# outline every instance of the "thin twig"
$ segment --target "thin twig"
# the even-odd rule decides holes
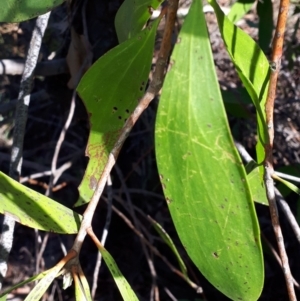
[[[0,112],[2,116],[10,111],[14,110],[18,102],[18,99],[14,99],[0,105]],[[44,90],[41,90],[37,92],[31,94],[31,100],[29,101],[37,101],[40,103],[45,101],[49,99],[50,97],[48,93]]]
[[[72,97],[69,113],[67,119],[61,132],[55,148],[54,154],[52,159],[51,168],[51,173],[49,181],[48,188],[45,194],[46,196],[50,196],[54,183],[54,178],[56,173],[58,157],[61,149],[62,144],[65,139],[66,134],[74,115],[76,104],[76,91],[74,90]]]
[[[112,206],[113,211],[121,218],[123,219],[123,220],[132,231],[141,239],[142,239],[152,252],[162,260],[170,269],[173,272],[180,277],[185,281],[194,289],[198,292],[196,293],[202,293],[203,291],[201,287],[192,281],[188,278],[178,269],[173,266],[168,260],[165,256],[163,256],[155,246],[147,240],[145,238],[143,234],[135,228],[131,221],[119,210],[114,206]],[[103,198],[106,202],[106,198],[103,197]]]
[[[108,198],[107,207],[107,211],[105,224],[101,239],[101,243],[104,247],[105,245],[108,234],[108,231],[110,226],[112,211],[112,204],[113,198],[112,185],[111,176],[109,176],[107,182],[107,200]],[[101,265],[102,261],[102,256],[100,252],[98,252],[97,257],[97,259],[94,271],[93,278],[92,289],[91,291],[92,299],[95,299],[95,296],[98,285],[98,278]]]
[[[286,202],[281,194],[278,189],[275,188],[275,192],[277,201],[279,204],[281,208],[289,223],[292,228],[297,240],[300,244],[300,228],[298,223],[287,202]]]
[[[172,34],[176,18],[176,13],[178,5],[178,0],[170,0],[169,3],[168,14],[166,22],[164,34],[156,65],[156,68],[154,72],[153,78],[145,94],[142,98],[132,114],[127,120],[123,128],[117,141],[108,157],[107,163],[97,184],[95,191],[87,208],[83,215],[83,219],[81,226],[74,242],[73,249],[79,254],[82,244],[87,233],[87,229],[91,227],[92,219],[96,208],[110,173],[114,165],[124,142],[125,141],[134,125],[143,112],[154,98],[161,88],[162,86],[165,75],[165,70],[170,52],[171,48]]]
[[[280,266],[282,269],[282,265],[281,260],[278,254],[272,245],[264,235],[265,234],[261,233],[261,236],[266,243],[270,249],[273,255],[277,262]],[[295,277],[292,277],[294,285],[299,289],[299,283],[293,278]]]
[[[72,95],[72,97],[68,117],[62,130],[59,138],[57,142],[52,160],[51,169],[52,173],[49,180],[49,187],[46,192],[46,195],[49,195],[53,186],[58,179],[57,176],[54,180],[58,158],[61,148],[62,144],[65,139],[66,133],[70,125],[74,115],[76,104],[76,95],[77,93],[75,88]],[[91,47],[87,37],[88,33],[85,18],[86,20],[86,7],[87,1],[85,1],[83,5],[82,11],[82,15],[84,24],[84,33],[85,45],[87,52],[87,54],[74,79],[75,86],[77,86],[83,74],[86,67],[90,65],[92,60],[92,56]]]
[[[297,221],[288,204],[283,197],[280,192],[277,188],[275,188],[276,200],[277,202],[280,206],[287,220],[292,228],[299,243],[300,243],[300,228]],[[239,152],[239,153],[245,162],[249,162],[254,160],[252,158],[244,147],[244,146],[239,143],[240,142],[235,142],[235,144]],[[290,175],[284,175],[287,177]]]
[[[16,117],[11,158],[9,176],[17,180],[19,180],[21,173],[23,146],[24,137],[30,99],[30,95],[34,76],[34,70],[37,63],[43,36],[48,23],[50,12],[46,13],[47,14],[42,15],[37,18],[35,27],[33,31],[27,56],[24,70],[21,81],[17,107],[16,110]],[[2,232],[0,240],[0,288],[1,290],[3,278],[5,277],[7,270],[7,261],[12,245],[15,222],[11,217],[5,216],[2,226]]]
[[[296,297],[289,264],[286,252],[281,228],[280,226],[275,194],[274,185],[272,175],[274,172],[272,150],[273,152],[274,130],[273,114],[274,108],[274,104],[276,93],[277,80],[281,64],[282,51],[283,47],[284,33],[287,19],[289,4],[289,0],[281,0],[279,9],[277,25],[273,41],[273,47],[270,68],[271,70],[268,94],[265,107],[266,115],[266,122],[268,130],[268,141],[265,145],[265,159],[264,163],[265,167],[264,179],[266,188],[266,193],[269,203],[270,214],[274,232],[275,234],[282,263],[285,280],[290,301],[296,301]]]
[[[284,179],[290,180],[295,182],[300,183],[300,178],[295,176],[290,175],[280,172],[275,171],[275,174],[280,177]]]
[[[69,73],[69,71],[65,57],[61,59],[59,59],[44,61],[37,63],[36,67],[34,71],[34,75],[47,76],[52,76],[60,74]],[[0,60],[0,74],[3,75],[20,75],[24,72],[25,68],[25,64],[26,62],[22,59],[2,59],[4,60]]]
[[[141,227],[142,229],[141,224],[137,218],[135,213],[135,209],[132,202],[131,197],[128,191],[126,183],[120,168],[116,165],[115,164],[115,169],[117,173],[121,183],[121,190],[119,194],[119,198],[121,196],[121,192],[124,192],[126,197],[127,203],[127,207],[129,208],[129,212],[133,220],[133,223],[136,229],[140,232],[142,232]],[[159,292],[157,284],[157,275],[154,263],[144,242],[142,239],[140,239],[141,245],[147,261],[149,268],[152,280],[151,290],[151,294],[150,295],[152,299],[149,300],[154,300],[156,301],[159,297]],[[144,231],[148,237],[149,236],[147,232],[148,231]]]

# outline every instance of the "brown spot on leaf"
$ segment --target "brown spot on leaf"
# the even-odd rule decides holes
[[[97,182],[96,178],[92,175],[90,178],[89,187],[90,189],[94,190],[96,188]]]
[[[212,253],[213,257],[218,258],[219,258],[219,256],[217,252],[214,252]]]

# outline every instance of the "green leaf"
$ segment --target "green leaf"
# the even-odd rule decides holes
[[[101,245],[97,245],[100,252],[107,266],[111,273],[122,296],[124,300],[125,301],[138,301],[138,299],[136,295],[123,275],[119,269],[115,261],[108,251],[103,247]]]
[[[295,185],[286,180],[283,179],[274,173],[273,176],[274,179],[280,182],[290,189],[291,190],[299,195],[300,195],[300,189]]]
[[[151,9],[156,9],[162,2],[158,0],[125,0],[119,9],[116,15],[115,22],[115,26],[119,42],[121,43],[132,37],[140,32],[150,17],[151,15]]]
[[[61,270],[61,266],[55,266],[55,267],[48,271],[48,272],[40,281],[31,291],[24,301],[39,301],[42,297],[48,288]]]
[[[79,189],[80,193],[80,199],[74,206],[79,206],[85,203],[89,202],[98,181],[106,164],[108,156],[119,136],[120,132],[126,120],[134,110],[143,94],[146,86],[151,65],[156,30],[159,20],[155,20],[151,28],[147,28],[140,33],[111,50],[97,61],[95,63],[82,78],[77,89],[86,106],[90,116],[91,129],[86,153],[90,158],[85,174]]]
[[[280,177],[284,179],[285,179],[284,175],[280,175],[283,174],[297,178],[300,178],[300,164],[292,164],[294,165],[290,165],[282,166],[278,168],[276,168],[276,174]],[[284,198],[286,198],[291,192],[292,194],[292,190],[285,185],[286,184],[278,183],[276,186]],[[293,182],[294,182],[292,178],[286,178],[289,180]],[[299,181],[296,181],[297,185],[299,185]]]
[[[260,175],[259,170],[258,168],[254,168],[247,176],[247,180],[250,188],[253,201],[254,201],[263,205],[269,205],[266,195],[266,191],[264,183],[260,180]]]
[[[75,288],[75,297],[76,301],[87,301],[87,300],[84,294],[83,289],[80,282],[78,278],[78,276],[76,276],[75,278],[74,276]]]
[[[233,300],[257,300],[263,287],[264,273],[259,228],[245,172],[232,140],[216,76],[201,0],[194,0],[180,33],[179,38],[171,58],[172,66],[166,77],[158,109],[155,133],[157,163],[165,196],[178,234],[189,256],[207,279],[218,289]]]
[[[187,269],[178,251],[171,238],[168,234],[160,224],[154,220],[152,218],[148,217],[155,229],[164,241],[170,248],[176,257],[179,264],[180,268],[182,272],[186,277],[188,279]]]
[[[227,50],[230,57],[235,66],[240,78],[248,92],[256,108],[258,125],[257,159],[257,163],[261,163],[264,159],[264,149],[263,145],[268,141],[268,136],[265,119],[265,111],[264,107],[268,91],[269,77],[269,63],[263,52],[251,37],[233,24],[224,14],[215,0],[207,0],[213,6],[218,20],[219,28]],[[263,172],[261,168],[261,173]]]
[[[31,277],[30,278],[16,284],[12,286],[5,290],[6,291],[1,292],[0,296],[0,300],[6,300],[7,295],[12,291],[15,290],[20,287],[24,286],[24,285],[33,281],[35,281],[43,278],[50,270],[46,270],[48,271],[44,271],[37,275],[35,275]]]
[[[19,22],[30,19],[43,14],[51,10],[55,7],[63,3],[65,0],[3,0],[1,3],[0,18],[0,22]]]
[[[82,289],[86,300],[88,301],[92,301],[92,297],[91,297],[89,285],[87,280],[85,276],[84,276],[82,271],[81,270],[80,278]]]
[[[261,1],[257,1],[257,13],[259,17],[259,29],[258,36],[259,44],[263,51],[267,52],[270,48],[273,32],[274,27],[273,22],[273,4],[271,0],[265,0]]]
[[[241,19],[251,8],[253,5],[255,1],[256,0],[239,0],[233,4],[229,13],[227,16],[229,20],[233,23],[235,23]]]
[[[69,233],[67,234],[77,233],[82,219],[82,216],[68,208],[41,194],[27,187],[12,179],[0,171],[0,213],[11,216],[13,218],[18,222],[26,226],[37,229],[47,231],[58,233]]]

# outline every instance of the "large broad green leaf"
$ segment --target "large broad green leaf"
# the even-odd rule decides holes
[[[268,91],[269,75],[269,62],[262,51],[252,38],[232,23],[224,14],[215,0],[207,0],[213,6],[218,20],[219,28],[227,50],[235,66],[240,78],[248,92],[256,108],[258,125],[258,129],[257,158],[257,162],[260,163],[264,160],[264,145],[268,140],[268,136],[265,119],[265,111],[264,107]],[[262,168],[260,172],[264,172]]]
[[[116,15],[115,22],[115,26],[119,42],[121,43],[132,37],[136,34],[140,32],[151,15],[151,10],[157,8],[162,2],[158,0],[125,0],[119,9]]]
[[[188,254],[195,264],[209,281],[231,299],[249,301],[258,299],[263,286],[264,274],[259,228],[244,168],[234,146],[226,117],[216,76],[201,0],[194,0],[189,13],[183,25],[171,59],[172,66],[166,77],[158,109],[155,134],[157,163],[164,193],[178,234]]]
[[[79,189],[80,193],[80,199],[76,205],[80,205],[89,202],[107,161],[108,156],[119,136],[120,132],[126,120],[137,105],[140,97],[144,94],[145,86],[146,86],[151,65],[156,30],[159,20],[156,20],[150,28],[147,28],[140,33],[111,50],[97,61],[95,63],[82,78],[77,89],[86,106],[90,116],[91,130],[86,153],[90,158],[84,177]]]
[[[7,176],[4,173],[0,172],[0,213],[11,216],[13,218],[18,222],[26,226],[41,230],[59,233],[77,233],[81,223],[82,216],[57,202],[21,184]]]
[[[65,0],[2,0],[1,3],[0,18],[0,22],[19,22],[30,19],[43,14],[51,10],[55,7],[63,3]]]

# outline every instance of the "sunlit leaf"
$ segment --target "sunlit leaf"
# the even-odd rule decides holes
[[[237,0],[232,6],[228,15],[227,16],[230,21],[234,23],[235,23],[241,19],[251,8],[253,5],[255,1],[256,0]]]
[[[119,269],[114,259],[113,258],[105,248],[101,246],[97,246],[107,266],[111,273],[122,296],[124,301],[138,301],[138,299],[136,295],[123,275]]]
[[[159,104],[155,131],[157,164],[165,196],[178,234],[189,256],[207,279],[218,289],[233,300],[257,300],[263,287],[264,271],[258,223],[244,168],[234,146],[228,124],[217,80],[204,16],[200,0],[194,0],[189,13],[183,25],[171,59],[171,69],[167,74]]]
[[[151,15],[151,10],[156,9],[162,2],[158,0],[138,0],[140,1],[132,0],[125,0],[122,4],[118,11],[116,15],[115,22],[115,26],[119,42],[121,43],[132,37],[136,34],[140,32],[144,26]]]
[[[86,278],[83,274],[82,269],[79,275],[80,279],[83,292],[85,297],[87,301],[92,301],[92,298],[90,292],[90,288],[88,282]]]
[[[77,89],[86,106],[90,116],[91,129],[86,153],[90,158],[83,180],[80,186],[80,199],[76,205],[80,205],[89,202],[107,161],[108,156],[119,136],[121,130],[126,120],[137,105],[140,98],[144,93],[147,82],[151,64],[156,30],[159,20],[152,24],[152,28],[147,28],[140,33],[111,50],[97,61],[95,63],[82,78]]]
[[[250,172],[247,176],[248,183],[251,190],[251,193],[253,200],[254,201],[261,204],[266,205],[268,206],[269,204],[266,195],[266,191],[264,183],[260,181],[260,177],[259,170],[260,169],[256,168]]]
[[[0,171],[0,213],[7,215],[13,218],[18,222],[26,226],[37,229],[47,231],[59,233],[77,233],[82,219],[80,215],[70,209],[51,199],[17,182]]]
[[[285,185],[287,187],[291,190],[299,195],[300,195],[300,190],[297,186],[290,182],[286,180],[282,179],[282,178],[275,174],[273,174],[273,178],[278,181]]]
[[[1,3],[0,18],[0,22],[19,22],[30,19],[43,14],[51,10],[55,7],[63,3],[65,0],[2,0]]]
[[[264,145],[268,140],[265,118],[265,111],[264,107],[268,91],[269,75],[269,63],[263,52],[251,37],[232,23],[224,14],[215,0],[208,0],[215,10],[221,34],[230,57],[235,66],[240,78],[248,92],[256,108],[258,125],[258,139],[256,153],[257,151],[257,162],[259,163],[263,162],[265,156],[264,151]],[[261,168],[261,174],[263,173],[263,169]]]
[[[27,279],[12,286],[11,286],[0,294],[0,300],[6,300],[7,295],[14,290],[15,290],[20,287],[24,286],[24,285],[33,281],[36,281],[42,279],[50,270],[46,271],[44,271],[41,273],[37,275],[35,275]]]
[[[39,301],[42,297],[51,284],[58,274],[60,272],[61,268],[60,266],[55,266],[55,267],[48,271],[48,272],[39,282],[31,291],[24,301]]]
[[[84,293],[84,290],[83,289],[79,278],[78,275],[74,275],[75,291],[75,295],[76,301],[87,301],[87,299]]]

